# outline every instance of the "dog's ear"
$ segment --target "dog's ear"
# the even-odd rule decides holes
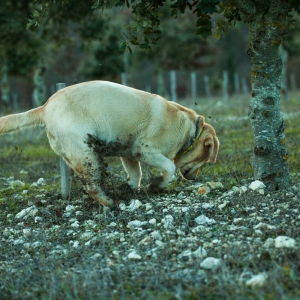
[[[199,120],[199,128],[201,131],[204,126],[205,122],[205,118],[203,116],[199,115],[198,114]]]
[[[215,134],[210,134],[210,136],[205,139],[204,144],[206,151],[208,151],[209,155],[208,156],[208,162],[211,162],[215,164],[218,153],[219,146],[219,142]]]

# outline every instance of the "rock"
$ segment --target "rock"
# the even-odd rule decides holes
[[[43,178],[39,178],[36,183],[39,185],[46,185],[45,179]]]
[[[129,253],[127,257],[129,258],[127,259],[134,260],[140,260],[142,257],[134,251],[133,251]]]
[[[73,212],[77,207],[78,206],[68,205],[67,205],[65,209],[66,212]]]
[[[271,238],[268,238],[263,245],[263,247],[268,248],[276,246],[275,245],[275,239]]]
[[[252,287],[260,287],[265,285],[267,277],[267,274],[265,273],[260,273],[256,275],[253,275],[250,279],[246,281],[246,285]]]
[[[152,209],[152,204],[150,203],[146,203],[145,206],[145,210],[148,211]]]
[[[264,189],[266,187],[263,182],[259,181],[260,180],[256,180],[252,182],[249,186],[250,189],[254,191],[258,190],[259,189]]]
[[[131,201],[128,207],[127,208],[128,211],[133,212],[137,210],[137,209],[143,205],[142,202],[136,199],[135,199],[131,200]]]
[[[43,218],[39,216],[35,216],[34,221],[35,223],[39,223],[43,221]]]
[[[204,269],[214,270],[218,269],[221,265],[221,259],[216,258],[212,257],[208,257],[206,258],[200,263],[200,267]]]
[[[70,226],[76,228],[80,227],[78,220],[77,220],[73,222]]]
[[[196,223],[200,225],[207,224],[214,224],[217,222],[213,219],[211,219],[205,216],[205,215],[202,215],[198,216],[195,220]]]
[[[203,203],[202,206],[203,209],[209,209],[215,206],[213,205],[215,204],[209,203]]]
[[[223,203],[218,206],[218,208],[222,210],[223,208],[227,206],[227,204],[231,203],[228,201],[224,201]]]
[[[203,258],[207,257],[207,251],[202,247],[200,247],[192,253],[193,257],[200,259],[205,259]]]
[[[210,192],[210,188],[207,186],[202,186],[198,188],[197,193],[200,195],[204,195],[209,193]]]
[[[192,257],[192,252],[189,248],[188,250],[184,250],[183,252],[178,255],[178,258],[183,260],[186,261],[191,259]]]
[[[133,221],[128,222],[127,227],[128,228],[137,228],[141,227],[147,223],[148,222],[144,221],[135,220]]]
[[[25,185],[25,183],[19,180],[14,180],[9,182],[10,184],[13,188],[20,187],[24,187]]]
[[[121,211],[125,211],[126,209],[127,208],[125,203],[121,203],[119,204],[119,208]]]
[[[151,219],[147,222],[152,225],[156,225],[156,219],[154,218]]]
[[[266,229],[275,230],[276,228],[275,226],[271,225],[261,222],[253,227],[255,228],[253,229]]]
[[[150,233],[151,238],[155,239],[156,240],[162,240],[162,237],[159,231],[154,231]]]
[[[293,239],[289,237],[285,236],[278,236],[277,238],[276,236],[275,243],[275,247],[278,248],[291,248],[295,247],[295,245],[296,241]]]
[[[165,219],[162,219],[162,223],[164,223],[164,228],[170,228],[174,227],[172,223],[173,223],[174,219],[172,215],[167,215],[163,218]]]
[[[217,189],[222,188],[224,187],[222,183],[220,182],[207,182],[206,185],[212,189],[210,190],[214,190]]]
[[[25,209],[24,209],[17,214],[16,214],[15,218],[19,219],[24,218],[22,219],[27,219],[28,217],[32,217],[36,216],[36,215],[38,212],[38,210],[34,204],[33,206],[29,207]]]
[[[264,195],[264,189],[259,189],[257,190],[259,194]]]

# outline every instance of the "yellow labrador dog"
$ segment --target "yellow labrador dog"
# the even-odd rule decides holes
[[[184,178],[191,180],[195,178],[200,167],[206,162],[216,162],[219,144],[214,128],[210,125],[204,122],[204,117],[198,115],[192,110],[153,94],[110,82],[100,81],[93,81],[75,85],[62,89],[55,94],[42,106],[23,113],[10,115],[0,118],[0,134],[11,132],[27,126],[41,125],[46,127],[47,135],[51,146],[56,153],[64,158],[67,164],[87,182],[86,189],[90,196],[105,206],[111,206],[114,202],[105,195],[100,186],[102,157],[109,156],[119,156],[128,175],[128,181],[130,186],[135,189],[139,188],[142,174],[140,162],[144,163],[161,171],[161,176],[153,179],[150,188],[164,188],[172,178],[177,166]]]

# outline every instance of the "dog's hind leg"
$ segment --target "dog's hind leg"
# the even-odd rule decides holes
[[[106,196],[100,185],[101,181],[102,173],[105,172],[105,166],[101,164],[98,159],[89,157],[86,163],[82,164],[81,162],[77,164],[73,169],[82,178],[85,183],[85,189],[89,196],[104,206],[113,206],[113,200]]]
[[[120,157],[121,160],[124,168],[128,176],[127,179],[129,184],[131,188],[136,189],[138,189],[140,186],[141,181],[142,173],[141,169],[140,164],[137,160],[128,158],[126,157]]]

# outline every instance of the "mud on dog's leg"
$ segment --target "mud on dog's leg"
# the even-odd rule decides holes
[[[136,160],[125,157],[120,157],[121,160],[124,168],[128,176],[127,179],[129,184],[131,188],[136,189],[138,189],[140,186],[142,175],[141,167],[139,162]]]
[[[106,196],[105,192],[102,190],[100,185],[101,181],[101,170],[106,167],[100,163],[96,158],[89,157],[85,163],[81,163],[77,164],[75,168],[73,168],[85,182],[85,186],[84,187],[89,196],[104,206],[108,206],[109,207],[113,205],[113,200]]]

